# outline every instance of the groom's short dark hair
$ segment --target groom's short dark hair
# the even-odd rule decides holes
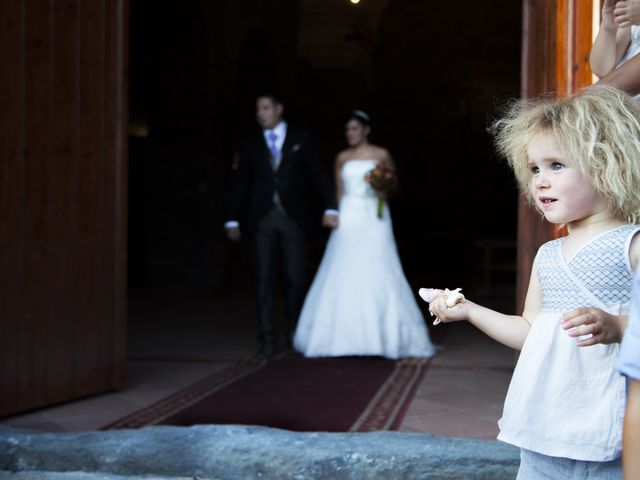
[[[267,98],[271,100],[274,104],[284,105],[284,103],[280,95],[277,94],[273,92],[265,92],[261,93],[256,96],[256,100],[260,99],[261,98]]]

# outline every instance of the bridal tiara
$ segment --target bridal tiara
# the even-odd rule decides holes
[[[366,122],[370,122],[370,118],[368,114],[367,113],[363,111],[358,109],[354,109],[352,112],[352,115],[362,119],[366,121]]]

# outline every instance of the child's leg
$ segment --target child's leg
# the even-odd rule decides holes
[[[610,480],[620,480],[622,477],[622,468],[620,458],[611,461],[603,462],[595,462],[576,460],[565,458],[548,456],[524,449],[521,449],[521,463],[516,480],[566,480],[577,479]]]
[[[640,0],[624,0],[617,2],[614,8],[614,15],[616,23],[621,27],[629,27],[632,25],[640,25]]]

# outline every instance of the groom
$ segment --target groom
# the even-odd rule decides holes
[[[246,138],[240,146],[240,163],[232,178],[229,206],[229,220],[224,224],[228,239],[239,241],[241,237],[241,227],[238,220],[242,205],[248,200],[248,218],[246,228],[242,225],[242,231],[250,234],[253,244],[256,279],[258,334],[260,344],[259,357],[268,359],[277,351],[277,339],[273,324],[273,308],[278,256],[282,256],[286,286],[286,303],[288,318],[288,342],[291,341],[304,299],[306,284],[305,237],[311,226],[309,193],[311,188],[321,195],[325,208],[322,225],[334,229],[338,223],[335,194],[331,181],[324,171],[310,142],[310,133],[287,124],[283,119],[283,103],[275,95],[262,95],[256,99],[256,119],[261,128]]]

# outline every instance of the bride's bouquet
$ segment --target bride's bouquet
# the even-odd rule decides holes
[[[396,192],[398,187],[398,180],[394,171],[387,167],[381,164],[378,164],[365,175],[365,182],[371,186],[377,194],[378,198],[377,207],[377,214],[378,218],[382,218],[383,211],[384,199],[388,198]]]

